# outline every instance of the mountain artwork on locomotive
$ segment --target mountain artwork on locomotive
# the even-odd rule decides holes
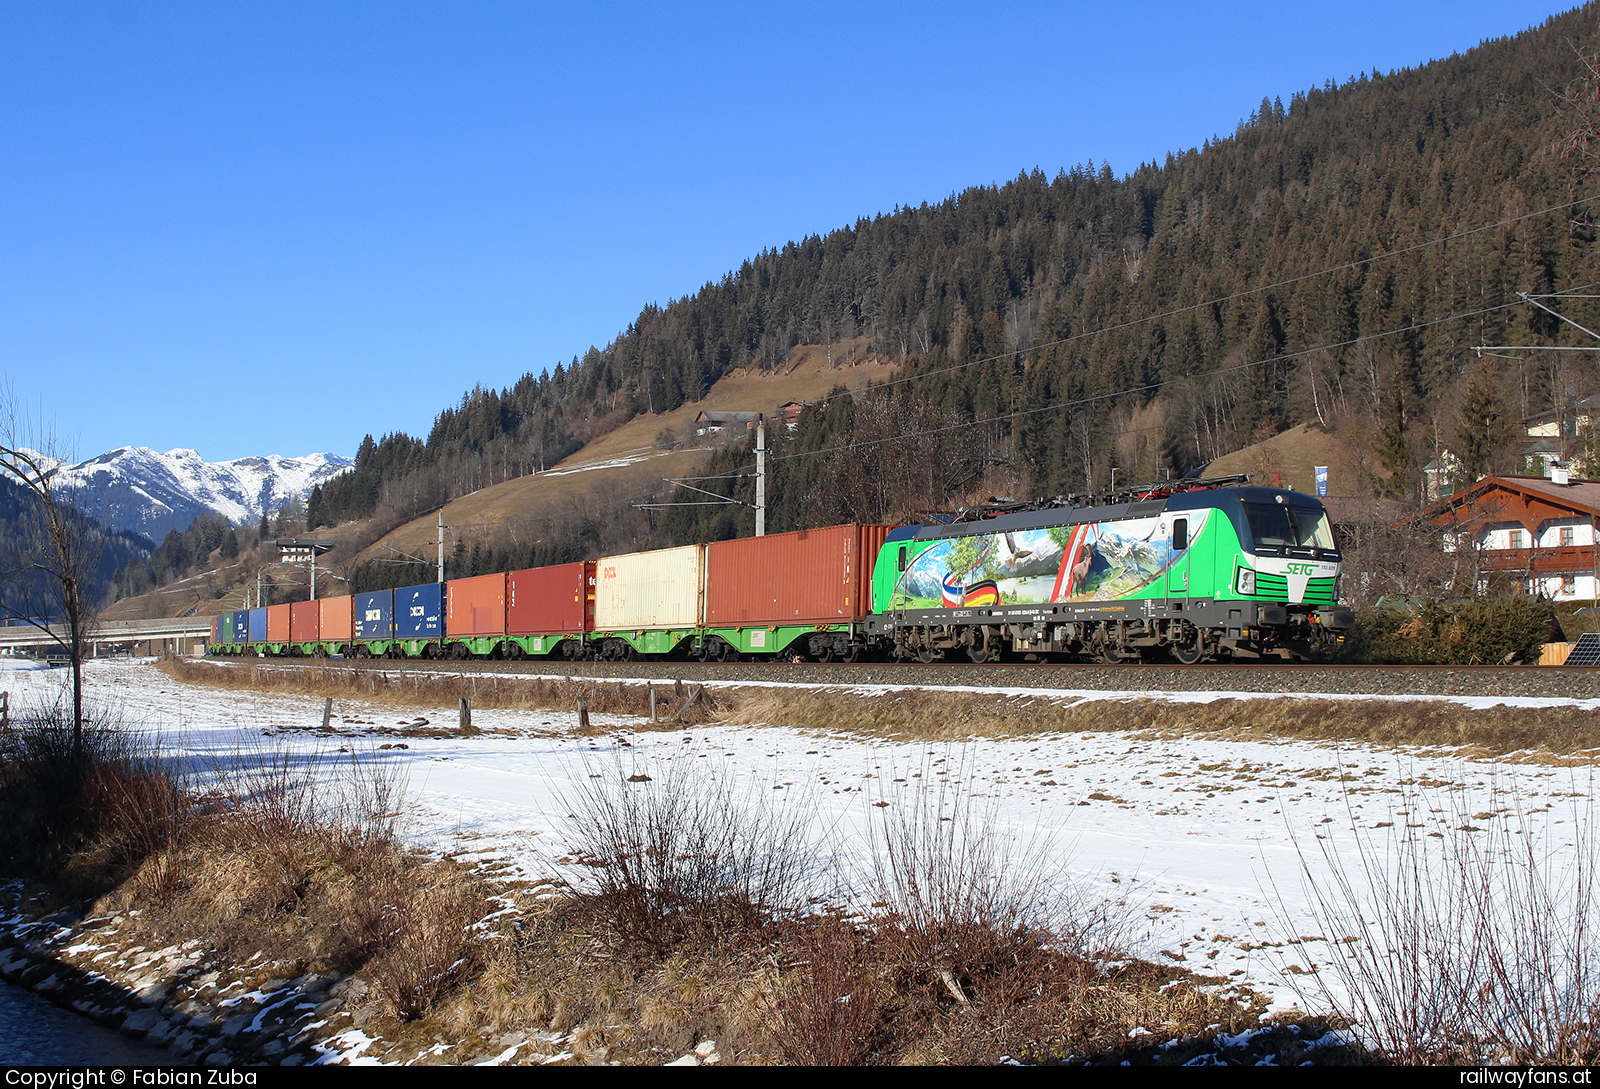
[[[1006,654],[1075,655],[1122,663],[1166,653],[1186,664],[1219,658],[1304,658],[1318,644],[1339,641],[1354,622],[1353,613],[1337,607],[1338,551],[1321,501],[1292,491],[1247,487],[1152,487],[1120,504],[1021,511],[973,521],[898,529],[889,535],[875,591],[873,628],[878,639],[925,662],[957,652],[979,662]]]
[[[1186,664],[1223,659],[1304,659],[1318,647],[1342,641],[1355,618],[1337,603],[1340,555],[1321,501],[1293,491],[1246,486],[1242,477],[1148,485],[1103,504],[1002,505],[902,527],[855,524],[602,558],[598,560],[325,600],[318,609],[280,605],[216,618],[212,654],[489,658],[735,658],[955,660],[1090,658],[1110,663],[1172,658]]]

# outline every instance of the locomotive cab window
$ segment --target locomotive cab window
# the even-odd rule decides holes
[[[1336,548],[1325,511],[1281,503],[1264,503],[1244,502],[1243,507],[1248,521],[1253,544],[1257,549],[1281,553],[1286,549],[1311,549],[1331,552]]]
[[[1175,552],[1182,551],[1188,547],[1188,528],[1187,519],[1178,519],[1173,522],[1171,536],[1171,549]]]
[[[901,546],[897,551],[897,571],[903,573],[907,567],[907,546]]]

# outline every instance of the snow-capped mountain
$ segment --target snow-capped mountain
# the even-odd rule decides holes
[[[195,450],[177,449],[162,453],[146,447],[124,447],[62,470],[63,479],[84,490],[85,505],[112,529],[137,531],[159,544],[170,529],[185,530],[202,512],[219,512],[235,523],[253,523],[295,499],[305,502],[314,487],[351,467],[353,459],[326,452],[291,458],[274,455],[208,463]]]

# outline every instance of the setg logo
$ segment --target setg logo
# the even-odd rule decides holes
[[[1286,567],[1286,574],[1294,575],[1298,574],[1311,575],[1315,573],[1317,567],[1313,564],[1303,563],[1289,563]]]

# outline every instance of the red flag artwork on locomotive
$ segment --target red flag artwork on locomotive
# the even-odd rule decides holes
[[[1186,664],[1223,659],[1304,659],[1317,647],[1342,641],[1355,618],[1338,604],[1340,556],[1324,507],[1315,497],[1228,478],[1154,485],[1098,503],[998,504],[902,526],[852,524],[606,557],[600,559],[223,614],[215,619],[210,652],[223,655],[629,660],[639,658],[960,661],[1045,661],[1078,657],[1113,663],[1172,659]]]

